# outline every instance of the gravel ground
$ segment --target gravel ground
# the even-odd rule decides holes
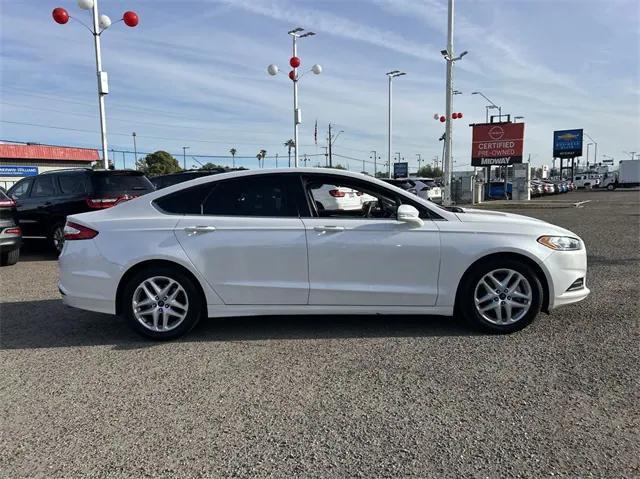
[[[593,201],[578,209],[528,209],[522,212],[572,229],[585,240],[589,252],[591,296],[584,302],[557,310],[518,334],[501,337],[471,333],[451,318],[384,317],[294,317],[242,318],[204,321],[185,340],[161,345],[138,338],[120,319],[63,307],[56,292],[57,262],[45,254],[31,249],[17,266],[1,269],[0,477],[368,477],[638,477],[640,473],[639,353],[640,193],[634,191],[569,193],[566,198]]]

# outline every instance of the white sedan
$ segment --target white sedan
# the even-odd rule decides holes
[[[507,333],[522,329],[541,312],[582,300],[589,294],[585,281],[587,264],[584,242],[572,232],[545,222],[512,214],[456,208],[445,209],[371,177],[341,170],[309,169],[243,171],[204,177],[157,191],[106,210],[69,216],[65,230],[65,243],[60,259],[60,291],[67,306],[124,316],[135,330],[153,339],[171,339],[188,332],[202,317],[290,314],[406,314],[462,316],[471,323],[491,332]],[[375,198],[356,209],[320,209],[314,195],[329,186],[362,192]]]

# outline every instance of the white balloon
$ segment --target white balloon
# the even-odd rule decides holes
[[[274,64],[270,64],[267,69],[268,74],[272,76],[276,76],[279,71],[279,70],[278,66]]]
[[[321,65],[317,64],[314,64],[311,69],[313,73],[317,75],[321,73],[322,73],[323,70]]]
[[[433,120],[438,120],[440,115],[437,113],[435,113],[433,117],[435,119]]]
[[[77,3],[80,8],[84,10],[87,10],[93,8],[94,2],[93,0],[78,0]]]
[[[110,18],[106,15],[102,13],[99,17],[99,25],[101,29],[108,29],[111,24],[112,23]]]

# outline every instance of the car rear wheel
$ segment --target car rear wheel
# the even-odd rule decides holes
[[[61,254],[64,244],[65,239],[64,238],[64,231],[65,223],[56,223],[53,227],[51,231],[51,243],[56,253],[59,255]]]
[[[155,340],[167,340],[174,339],[190,331],[198,322],[206,309],[206,303],[203,299],[199,289],[187,275],[170,267],[159,266],[146,269],[134,275],[126,284],[122,300],[122,310],[131,326],[140,334]]]
[[[610,184],[608,185],[607,186],[607,190],[612,191],[615,189],[615,185],[614,184]]]
[[[522,329],[532,322],[540,312],[543,293],[541,283],[535,272],[526,264],[517,260],[507,259],[482,263],[475,267],[465,278],[458,301],[459,309],[468,322],[486,331],[497,333],[510,333]]]
[[[20,250],[16,249],[11,251],[0,254],[0,266],[5,266],[14,265],[18,262]]]

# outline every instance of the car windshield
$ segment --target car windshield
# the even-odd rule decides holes
[[[140,195],[154,190],[154,186],[141,172],[129,171],[108,171],[103,172],[95,172],[92,176],[92,182],[94,190],[96,194],[129,194]]]

